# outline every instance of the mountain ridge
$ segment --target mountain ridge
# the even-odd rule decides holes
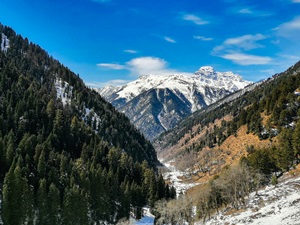
[[[217,72],[210,66],[202,67],[192,75],[173,74],[171,75],[145,75],[141,76],[136,80],[120,87],[109,86],[97,90],[100,94],[120,111],[126,114],[136,126],[148,139],[152,140],[161,133],[172,128],[183,118],[198,110],[206,107],[227,95],[253,83],[248,81],[243,80],[240,75],[229,72]],[[145,102],[151,106],[160,105],[160,111],[155,110],[143,111],[140,109],[150,107],[145,105]],[[141,118],[148,121],[147,125],[136,118]],[[155,92],[154,95],[149,93]],[[134,107],[139,104],[138,108]],[[171,121],[173,122],[166,122],[166,120]],[[151,113],[155,111],[157,113]]]

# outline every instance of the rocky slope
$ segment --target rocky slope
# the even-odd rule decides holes
[[[205,66],[196,71],[194,75],[170,75],[166,76],[150,75],[141,76],[140,78],[121,87],[116,87],[110,86],[97,90],[104,98],[110,102],[120,111],[124,112],[130,119],[135,126],[140,129],[147,139],[152,140],[161,133],[172,128],[182,119],[200,109],[204,108],[231,93],[243,88],[251,83],[242,79],[242,77],[231,72],[216,72],[211,66]]]

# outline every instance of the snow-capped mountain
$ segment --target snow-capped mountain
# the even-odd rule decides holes
[[[161,133],[175,126],[180,120],[194,112],[213,103],[227,95],[250,84],[251,82],[243,80],[242,77],[231,72],[217,72],[210,66],[202,67],[192,75],[142,75],[138,79],[120,87],[109,86],[98,90],[101,95],[118,109],[126,114],[148,139],[152,140]]]

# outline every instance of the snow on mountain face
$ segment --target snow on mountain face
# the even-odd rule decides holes
[[[221,89],[223,88],[231,92],[241,89],[250,84],[251,82],[243,80],[241,76],[238,75],[231,72],[216,72],[212,67],[208,66],[204,66],[199,69],[193,76],[181,75],[145,75],[140,77],[136,80],[127,84],[122,87],[116,87],[110,86],[99,90],[99,93],[104,97],[108,99],[112,103],[118,99],[124,98],[127,102],[131,100],[140,94],[153,88],[159,89],[163,89],[168,88],[171,90],[177,90],[190,100],[193,106],[194,101],[190,98],[193,91],[197,90],[203,93],[204,91],[204,87],[212,87],[215,89]],[[114,100],[109,98],[114,94]],[[193,111],[198,109],[196,106]]]
[[[162,132],[174,127],[181,119],[200,109],[213,103],[229,94],[252,83],[245,81],[238,75],[231,72],[216,72],[212,67],[206,66],[196,71],[194,75],[183,75],[179,74],[167,75],[147,75],[141,76],[136,80],[131,82],[124,86],[114,87],[110,86],[97,90],[106,100],[110,102],[119,110],[125,113],[131,120],[142,132],[145,136],[151,140],[157,136]]]
[[[5,36],[2,32],[1,34],[1,51],[6,52],[7,52],[7,51],[9,47],[9,40],[6,35]]]
[[[212,67],[208,66],[204,66],[199,69],[199,70],[195,72],[195,77],[199,78],[201,82],[205,83],[210,86],[210,85],[215,87],[224,88],[231,91],[235,91],[243,88],[251,83],[252,82],[244,81],[240,75],[232,73],[233,72],[216,72]]]

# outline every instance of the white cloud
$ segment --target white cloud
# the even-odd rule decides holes
[[[240,7],[232,7],[227,10],[230,14],[240,14],[245,16],[258,17],[266,17],[274,15],[274,12],[268,11],[262,11],[255,8],[257,7],[248,6],[247,8],[247,6],[242,8]]]
[[[242,49],[247,50],[249,50],[264,47],[256,42],[262,40],[266,39],[267,38],[263,35],[261,34],[257,34],[255,35],[246,35],[238,37],[232,38],[230,38],[224,41],[223,46],[229,47],[227,46],[235,46]]]
[[[282,24],[279,28],[279,29],[281,28],[285,28],[287,30],[296,30],[294,29],[300,30],[300,17],[296,17],[295,19],[289,22]]]
[[[130,71],[132,76],[149,75],[147,74],[156,75],[161,75],[180,74],[191,75],[190,73],[182,72],[172,69],[168,68],[168,62],[163,59],[156,57],[152,57],[149,56],[145,57],[140,57],[132,59],[124,64],[125,65],[110,63],[100,63],[96,65],[99,66],[109,69],[114,70],[120,70],[124,69]]]
[[[186,14],[184,15],[183,15],[182,19],[188,21],[190,21],[196,24],[197,25],[204,25],[210,23],[207,21],[203,20],[203,19],[192,14]]]
[[[293,3],[300,3],[300,0],[292,0]]]
[[[106,63],[101,63],[97,64],[97,66],[108,69],[113,70],[129,70],[134,75],[156,74],[163,73],[167,70],[167,63],[165,60],[155,57],[138,57],[140,58],[135,58],[129,61],[124,64]]]
[[[273,60],[269,57],[260,56],[241,53],[227,53],[229,54],[220,55],[220,57],[230,60],[237,64],[242,65],[263,65],[268,64]]]
[[[122,70],[126,69],[126,66],[120,64],[110,63],[101,63],[97,64],[97,66],[106,68],[114,70]]]
[[[288,38],[293,39],[299,40],[300,38],[299,34],[300,30],[300,16],[297,17],[290,21],[282,24],[278,27],[277,26],[276,30],[280,36]]]
[[[165,70],[167,66],[167,62],[163,59],[158,58],[154,57],[141,57],[133,59],[126,63],[129,67],[129,69],[133,74],[142,75],[146,74],[159,73]]]
[[[124,50],[124,52],[132,54],[136,54],[138,51],[130,49],[126,49],[128,50]]]
[[[193,36],[194,39],[196,39],[204,41],[210,41],[214,39],[212,38],[210,38],[202,36]]]
[[[272,60],[272,58],[266,56],[262,56],[251,54],[243,53],[245,52],[259,48],[263,48],[264,46],[256,42],[266,39],[267,37],[261,34],[257,34],[253,35],[247,34],[249,35],[238,36],[240,37],[229,38],[225,40],[222,44],[222,45],[217,46],[213,49],[212,54],[213,55],[229,60],[230,60],[235,63],[241,65],[262,65],[269,64]]]
[[[164,40],[171,43],[175,43],[177,42],[173,39],[169,37],[164,37]]]

